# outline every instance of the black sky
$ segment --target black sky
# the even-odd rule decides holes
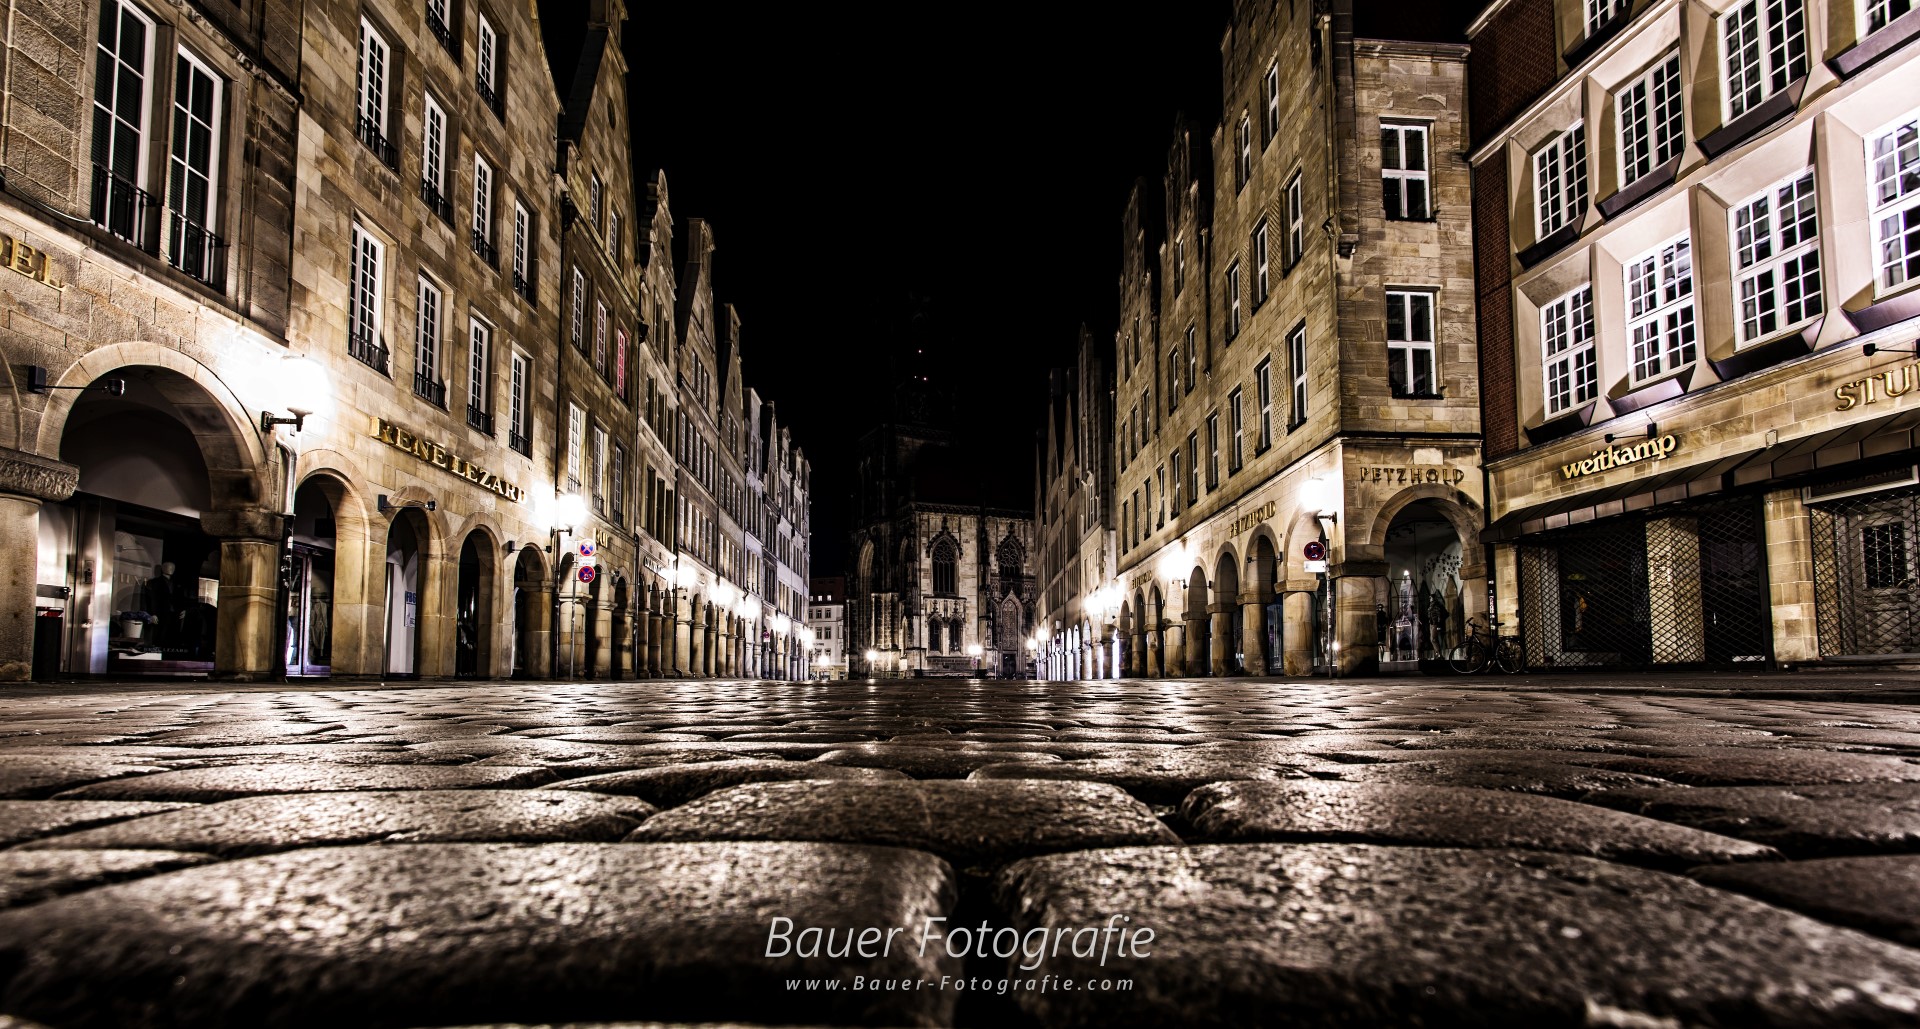
[[[746,381],[773,402],[814,465],[814,575],[841,573],[855,440],[875,422],[903,363],[915,348],[959,400],[967,440],[1027,497],[1049,368],[1070,362],[1079,325],[1110,337],[1116,315],[1122,208],[1134,177],[1161,175],[1176,110],[1204,131],[1218,120],[1219,46],[1231,9],[1230,0],[1184,0],[1155,8],[1029,3],[909,5],[854,11],[824,5],[634,4],[626,30],[637,169],[665,168],[675,222],[699,216],[713,224],[715,298],[740,310]],[[1363,18],[1430,39],[1459,35],[1477,0],[1407,3],[1361,0]],[[576,5],[542,0],[548,46],[565,53],[578,46]],[[923,329],[910,338],[900,324],[917,312]]]

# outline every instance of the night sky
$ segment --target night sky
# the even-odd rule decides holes
[[[918,359],[960,399],[962,428],[1021,497],[1030,496],[1036,432],[1042,423],[1048,368],[1071,361],[1080,324],[1110,339],[1117,308],[1121,214],[1135,176],[1158,182],[1177,110],[1199,127],[1216,123],[1220,100],[1219,45],[1232,8],[1228,0],[1181,0],[1147,17],[1123,6],[1022,3],[892,7],[881,17],[822,5],[633,4],[626,31],[636,168],[665,168],[677,230],[692,215],[714,225],[716,298],[741,312],[745,380],[773,402],[814,465],[814,575],[842,573],[855,440],[879,418],[892,386]],[[1386,20],[1401,36],[1458,39],[1479,1],[1446,0],[1409,6],[1373,0],[1358,29],[1381,33],[1369,20]],[[580,28],[576,4],[542,0],[543,32],[569,72]]]

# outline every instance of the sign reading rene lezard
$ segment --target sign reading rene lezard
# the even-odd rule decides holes
[[[447,470],[509,500],[517,502],[523,499],[524,491],[519,487],[504,480],[498,475],[454,454],[442,445],[419,437],[407,430],[376,416],[373,420],[372,435],[384,443],[411,454],[422,461]]]

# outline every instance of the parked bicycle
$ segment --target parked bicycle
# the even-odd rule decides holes
[[[1469,620],[1466,637],[1449,658],[1450,667],[1458,674],[1478,674],[1493,668],[1508,674],[1518,673],[1524,669],[1524,658],[1518,635],[1498,635],[1499,621],[1485,622],[1478,617]]]

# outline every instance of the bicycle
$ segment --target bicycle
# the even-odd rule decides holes
[[[1496,635],[1501,622],[1486,623],[1477,617],[1469,621],[1466,638],[1449,658],[1449,664],[1454,672],[1468,675],[1479,674],[1493,667],[1507,674],[1515,674],[1524,669],[1524,658],[1517,635]]]

